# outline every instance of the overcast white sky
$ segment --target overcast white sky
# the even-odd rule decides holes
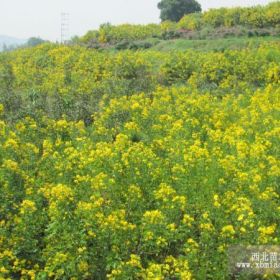
[[[1,7],[0,10],[0,35],[8,35],[20,38],[28,38],[32,36],[39,36],[45,39],[56,40],[60,40],[60,32],[61,12],[68,12],[70,15],[70,35],[81,35],[91,29],[96,29],[101,23],[110,22],[114,24],[127,23],[144,23],[159,22],[159,11],[157,7],[158,0],[0,0]],[[262,4],[266,4],[273,1],[267,0],[200,0],[203,10],[216,7],[227,6],[244,6]]]

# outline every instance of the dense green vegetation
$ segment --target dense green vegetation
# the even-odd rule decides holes
[[[214,37],[235,36],[246,35],[250,37],[252,36],[279,35],[280,15],[280,2],[276,1],[264,6],[260,6],[244,8],[230,8],[212,9],[202,13],[186,14],[178,23],[170,21],[165,21],[160,24],[138,25],[123,24],[123,25],[114,26],[108,23],[100,26],[99,30],[90,31],[78,40],[81,44],[92,47],[103,47],[107,45],[113,45],[125,41],[133,42],[132,41],[142,40],[153,37],[163,39],[169,39],[178,37],[204,39],[213,37],[213,32],[217,34]]]
[[[162,21],[170,20],[173,21],[178,22],[184,15],[193,13],[197,12],[201,12],[201,5],[195,0],[161,0],[158,4],[158,8],[161,10],[160,17]]]
[[[2,54],[0,58],[1,62],[1,91],[0,102],[6,107],[5,114],[7,120],[16,120],[28,115],[38,118],[45,114],[53,118],[60,118],[65,114],[72,120],[81,120],[89,118],[92,114],[97,111],[100,100],[105,96],[108,100],[113,97],[122,96],[129,96],[135,93],[144,92],[149,95],[155,90],[157,86],[187,85],[190,91],[209,92],[217,96],[222,96],[231,93],[239,94],[245,91],[253,91],[257,88],[263,88],[272,82],[277,84],[279,80],[279,43],[268,44],[260,47],[248,48],[240,50],[227,50],[222,53],[213,51],[202,53],[192,50],[186,52],[178,51],[171,52],[143,51],[104,52],[88,50],[82,47],[73,47],[50,45],[46,44],[35,48],[29,48]]]
[[[47,43],[30,48],[23,48],[0,54],[0,279],[45,280],[90,280],[183,280],[280,279],[277,275],[244,275],[239,271],[229,272],[228,249],[231,245],[279,245],[280,227],[279,179],[280,175],[280,44],[277,34],[277,8],[278,2],[264,7],[239,9],[254,16],[260,14],[270,23],[262,26],[255,24],[255,30],[247,25],[244,32],[254,32],[253,38],[241,37],[217,39],[225,27],[213,28],[212,39],[191,40],[187,39],[165,40],[172,37],[171,27],[178,25],[167,21],[159,25],[138,26],[128,25],[116,26],[106,25],[67,46]],[[225,14],[223,9],[198,15],[210,22]],[[265,27],[271,36],[265,37],[259,36]],[[160,28],[167,37],[153,36]],[[203,27],[195,35],[203,35]],[[99,49],[91,49],[97,41]],[[233,37],[240,28],[234,27]],[[227,9],[230,16],[236,10]]]

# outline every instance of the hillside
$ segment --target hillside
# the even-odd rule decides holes
[[[27,40],[23,39],[19,39],[14,37],[2,35],[0,35],[0,50],[2,50],[4,45],[6,45],[6,47],[13,46],[18,46],[23,44],[26,43]]]
[[[191,40],[205,40],[229,38],[262,37],[270,36],[280,38],[279,20],[280,2],[276,1],[264,6],[259,6],[243,8],[241,7],[213,9],[204,12],[185,15],[179,22],[164,21],[160,24],[137,25],[125,24],[113,26],[110,23],[102,24],[98,30],[92,30],[80,38],[75,38],[73,43],[92,48],[100,49],[113,47],[118,50],[125,49],[144,49],[152,47],[158,40],[184,39]]]

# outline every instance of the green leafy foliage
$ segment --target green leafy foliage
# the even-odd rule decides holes
[[[201,7],[199,3],[195,0],[160,0],[162,1],[158,3],[158,8],[161,10],[160,17],[162,21],[170,20],[173,21],[178,22],[184,15],[193,13],[197,12],[201,12]]]
[[[85,47],[44,44],[0,54],[0,279],[124,280],[207,279],[258,279],[259,275],[243,276],[239,272],[229,273],[227,250],[233,244],[252,245],[278,245],[280,229],[279,179],[280,173],[279,163],[280,51],[279,42],[264,42],[230,50],[225,46],[223,50],[203,51],[193,50],[165,52],[143,49],[146,43],[158,42],[156,37],[151,41],[142,40],[150,31],[138,37],[131,31],[130,36],[137,39],[135,49],[116,51],[94,50]],[[123,42],[125,36],[114,37],[118,28],[105,23],[101,28],[103,33],[90,32],[86,40],[106,38],[106,42]],[[176,32],[177,23],[166,22],[150,27],[165,32]],[[190,29],[193,23],[204,19],[193,15],[188,19],[184,18],[181,24]],[[133,30],[132,26],[124,26],[124,30]]]
[[[101,25],[99,30],[90,31],[78,40],[73,41],[93,48],[106,48],[106,47],[127,42],[128,46],[136,41],[152,38],[158,38],[166,40],[183,37],[188,38],[198,38],[203,37],[204,32],[204,39],[211,38],[211,34],[220,29],[225,31],[232,32],[232,36],[238,36],[238,32],[234,32],[231,30],[240,30],[239,32],[246,36],[251,32],[255,36],[260,36],[265,33],[272,35],[279,35],[280,17],[280,1],[270,3],[266,6],[225,8],[215,9],[211,9],[202,13],[197,12],[185,13],[179,0],[178,5],[180,13],[183,13],[178,20],[173,18],[166,17],[161,24],[136,25],[128,24],[124,24],[115,26],[108,23]],[[172,5],[167,0],[168,4],[161,5]],[[177,0],[173,3],[177,5]],[[247,32],[242,32],[243,29]]]

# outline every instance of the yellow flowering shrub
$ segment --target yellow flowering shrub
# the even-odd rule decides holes
[[[252,28],[275,27],[279,24],[280,15],[279,12],[279,1],[272,1],[272,2],[262,6],[261,5],[249,7],[233,7],[213,9],[207,10],[201,13],[193,13],[183,16],[179,22],[165,21],[158,24],[148,24],[144,25],[136,24],[127,24],[113,25],[109,23],[101,24],[98,30],[91,30],[77,40],[83,44],[93,45],[97,43],[104,45],[126,42],[131,42],[139,40],[143,40],[149,38],[165,38],[167,32],[171,32],[171,34],[182,29],[189,31],[198,30],[201,28],[214,27],[224,27],[229,28],[242,26]]]
[[[238,51],[212,52],[201,53],[194,51],[167,53],[153,51],[106,53],[80,47],[45,45],[4,54],[8,59],[13,72],[13,90],[22,94],[22,100],[30,105],[22,111],[8,114],[9,106],[0,107],[0,279],[228,279],[226,249],[233,244],[279,244],[280,205],[279,200],[279,138],[280,108],[279,71],[280,51],[278,44],[265,44],[257,49],[248,48]],[[126,25],[119,28],[105,28],[101,40],[118,40],[127,32],[134,37],[131,26]],[[174,28],[168,23],[162,23],[161,29]],[[147,35],[144,31],[139,27],[139,39]],[[209,11],[208,21],[212,21],[213,12]],[[259,17],[253,17],[249,20],[259,22]],[[270,10],[276,18],[277,13]]]

